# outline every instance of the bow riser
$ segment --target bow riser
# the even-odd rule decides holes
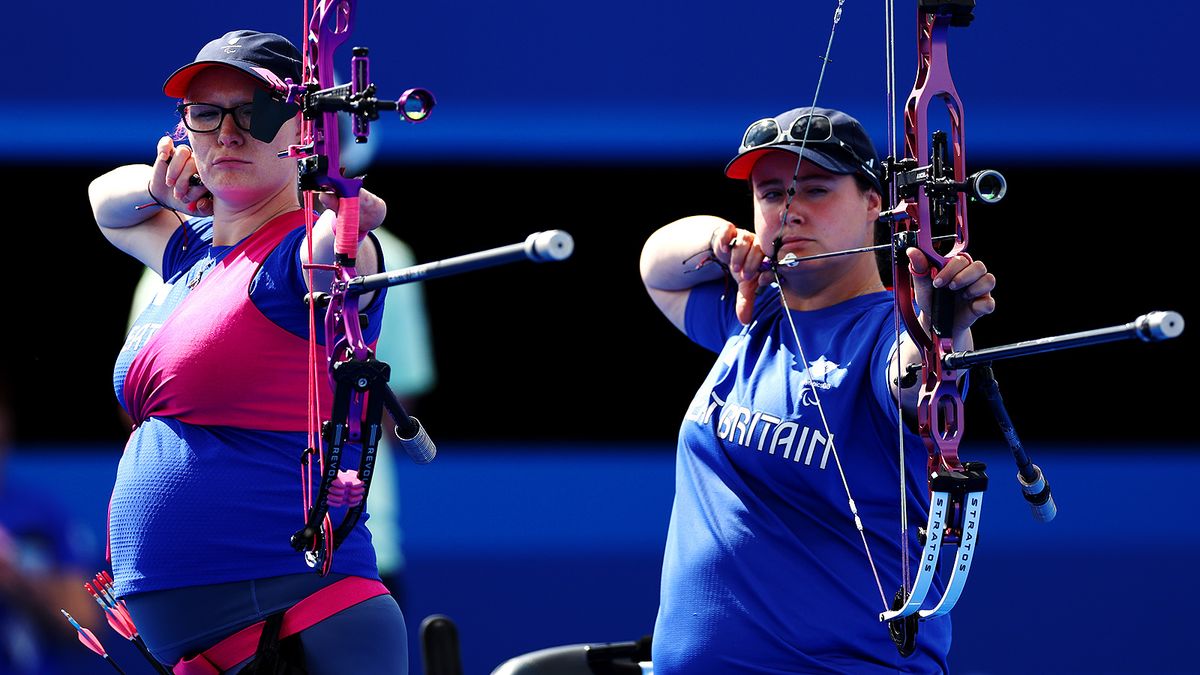
[[[904,198],[907,217],[897,222],[897,229],[907,230],[908,241],[928,258],[934,275],[949,259],[965,251],[969,242],[965,196],[959,187],[965,184],[965,135],[963,106],[950,74],[946,34],[953,25],[961,25],[960,16],[946,6],[927,7],[923,2],[918,9],[918,75],[905,107],[905,150],[923,183]],[[954,310],[953,294],[947,289],[936,289],[930,320],[932,331],[928,331],[917,319],[912,276],[904,259],[896,263],[898,308],[910,337],[916,341],[922,355],[922,386],[917,405],[919,431],[930,457],[929,474],[942,470],[962,471],[957,452],[963,428],[964,411],[957,385],[959,371],[943,367],[942,356],[954,351],[951,333]],[[941,102],[949,116],[952,151],[947,154],[942,134],[931,145],[929,123],[930,107]],[[935,247],[935,235],[952,228],[955,240],[944,252]]]
[[[963,105],[952,80],[948,61],[947,34],[954,17],[948,13],[928,14],[921,10],[918,19],[919,72],[905,108],[905,142],[906,156],[915,159],[919,167],[931,167],[931,177],[947,178],[940,164],[945,159],[930,149],[929,108],[939,99],[944,105],[949,117],[953,150],[953,182],[963,184],[965,177],[965,135]],[[954,231],[956,238],[950,249],[944,254],[936,249],[933,241],[935,225],[947,225],[947,213],[934,213],[927,189],[907,200],[908,214],[919,226],[916,231],[916,247],[928,256],[936,269],[941,269],[949,259],[966,250],[968,243],[966,201],[959,190],[954,203]]]

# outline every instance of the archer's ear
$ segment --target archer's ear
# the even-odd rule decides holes
[[[299,145],[301,140],[301,114],[297,114],[294,118],[290,118],[283,122],[272,142],[286,150],[289,145]]]
[[[873,189],[866,190],[867,205],[868,211],[872,220],[873,221],[879,217],[879,214],[882,209],[882,198],[880,194]]]

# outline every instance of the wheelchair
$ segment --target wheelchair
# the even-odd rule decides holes
[[[654,675],[651,660],[651,636],[646,636],[634,642],[577,644],[552,647],[516,656],[499,665],[490,675]],[[457,631],[451,619],[442,615],[433,615],[423,620],[420,631],[425,675],[462,675]]]

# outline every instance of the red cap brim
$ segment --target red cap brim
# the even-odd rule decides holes
[[[285,85],[279,78],[269,71],[251,64],[227,61],[201,61],[184,66],[173,73],[166,81],[163,86],[164,95],[174,98],[184,98],[192,80],[203,71],[213,67],[222,67],[246,74],[268,89],[279,89]]]

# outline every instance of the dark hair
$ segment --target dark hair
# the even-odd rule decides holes
[[[875,257],[880,276],[886,286],[890,287],[892,283],[892,259],[893,253],[890,247],[879,250],[875,253]],[[876,220],[875,227],[874,244],[879,245],[892,243],[892,228],[890,223],[881,218]],[[868,179],[856,174],[855,179],[860,189],[864,194],[869,190],[874,192],[875,188]],[[881,205],[885,204],[881,195]]]
[[[854,173],[852,176],[861,194],[865,194],[869,191],[879,193],[872,181],[860,173]],[[881,199],[882,202],[882,195],[880,195]]]

